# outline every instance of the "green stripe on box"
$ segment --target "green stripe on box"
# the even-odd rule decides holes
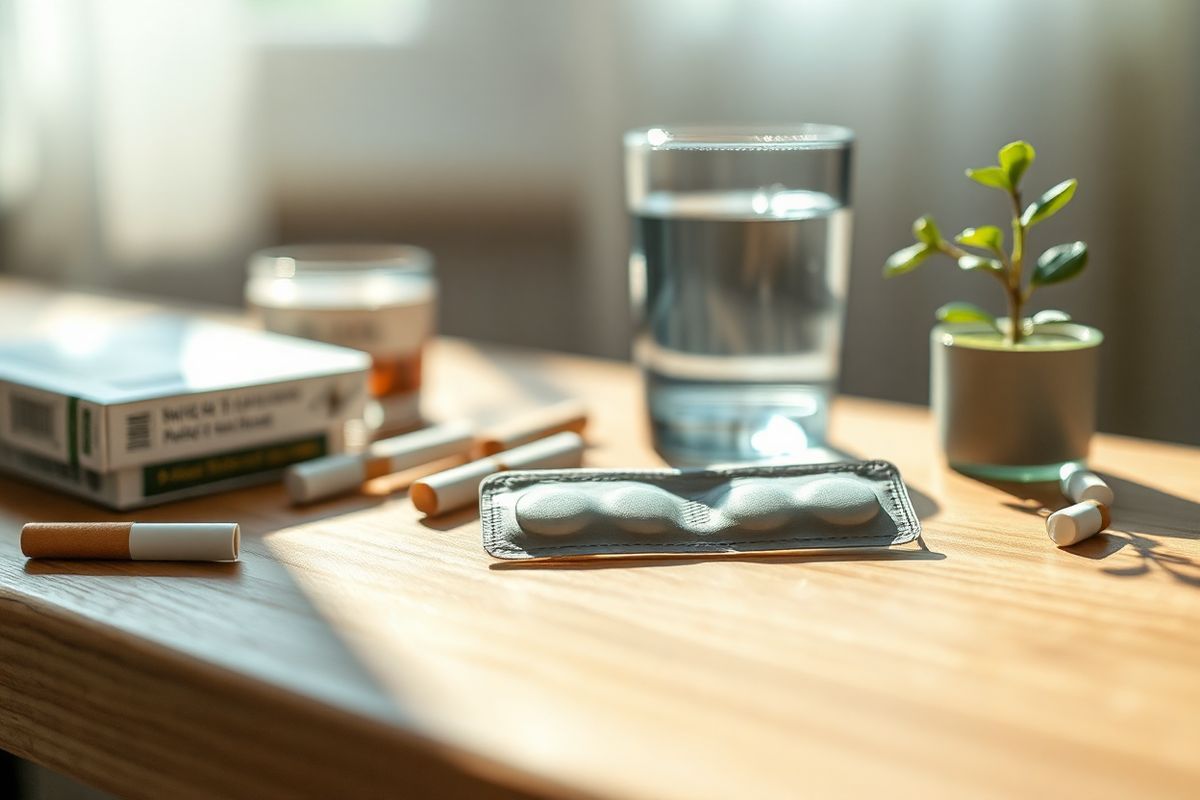
[[[143,493],[145,497],[283,468],[291,464],[326,455],[328,446],[325,433],[286,442],[182,460],[143,466]]]

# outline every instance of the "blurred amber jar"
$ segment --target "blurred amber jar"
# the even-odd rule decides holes
[[[302,337],[367,351],[374,361],[369,386],[379,405],[375,425],[386,430],[412,426],[420,421],[419,404],[423,348],[434,333],[437,288],[432,256],[423,249],[405,245],[375,244],[311,244],[272,248],[255,253],[250,259],[246,295],[247,302],[260,313],[265,327],[274,332]]]

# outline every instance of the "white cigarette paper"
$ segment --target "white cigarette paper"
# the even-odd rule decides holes
[[[548,469],[577,467],[581,465],[585,441],[576,432],[562,432],[498,454],[430,475],[413,483],[410,491],[414,506],[427,515],[439,514],[469,505],[477,501],[479,486],[486,477],[497,472],[513,469]]]
[[[478,451],[480,455],[487,456],[561,432],[583,433],[588,417],[586,406],[576,400],[566,400],[518,415],[504,422],[487,428],[480,433]]]
[[[474,443],[474,430],[467,422],[451,422],[376,442],[361,453],[324,457],[296,464],[286,470],[284,477],[285,486],[294,503],[308,503],[359,489],[366,480],[411,468],[447,457],[469,453]]]

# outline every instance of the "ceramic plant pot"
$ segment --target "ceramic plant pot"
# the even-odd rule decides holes
[[[1016,348],[1006,346],[998,333],[976,324],[959,323],[935,325],[931,337],[931,398],[941,445],[950,466],[960,472],[987,479],[1031,482],[1057,479],[1059,470],[1065,463],[1085,461],[1095,426],[1098,355],[1103,336],[1097,329],[1069,322],[1040,326],[1037,334]]]

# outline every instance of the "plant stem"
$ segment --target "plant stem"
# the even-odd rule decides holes
[[[1021,318],[1023,299],[1019,288],[1015,289],[1010,288],[1007,292],[1010,324],[1007,337],[1008,343],[1012,346],[1018,345],[1025,334],[1019,322]]]
[[[1023,253],[1024,249],[1025,228],[1021,221],[1021,203],[1019,190],[1014,188],[1010,192],[1013,209],[1013,243],[1011,261],[1008,271],[1007,288],[1010,326],[1008,336],[1009,344],[1013,346],[1019,344],[1024,334],[1021,323],[1022,307],[1026,298],[1022,290]]]

